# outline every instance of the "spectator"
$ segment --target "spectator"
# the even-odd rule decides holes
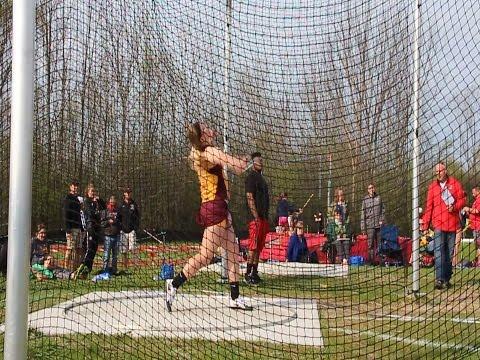
[[[330,244],[335,244],[337,252],[336,261],[337,263],[341,263],[347,265],[350,253],[350,233],[349,224],[342,222],[345,214],[343,210],[339,207],[334,210],[334,219],[328,223],[326,233]]]
[[[361,232],[367,234],[368,244],[368,255],[367,264],[374,264],[376,254],[380,240],[380,229],[385,220],[385,212],[384,205],[379,195],[375,191],[375,187],[373,183],[370,183],[367,188],[368,194],[363,198],[361,212]]]
[[[306,239],[304,235],[304,227],[302,221],[298,221],[295,230],[290,237],[287,250],[287,258],[289,262],[305,262],[308,254],[308,249]]]
[[[62,268],[57,266],[54,259],[52,255],[48,255],[45,259],[42,264],[36,263],[32,265],[32,273],[35,278],[40,281],[46,280],[61,279],[70,279],[73,277],[73,273],[67,269]]]
[[[334,201],[330,206],[328,215],[330,221],[335,221],[335,211],[340,211],[341,221],[344,224],[349,224],[349,214],[347,202],[345,201],[345,197],[344,192],[342,188],[338,188],[335,190]]]
[[[139,227],[140,219],[140,214],[138,206],[132,197],[132,189],[128,187],[123,190],[123,200],[118,213],[118,219],[120,223],[121,233],[120,231],[119,250],[122,255],[123,268],[128,270],[129,264],[129,252],[132,252],[135,256],[136,248],[136,238]]]
[[[113,195],[109,199],[106,209],[106,215],[102,221],[102,225],[105,238],[104,244],[103,267],[103,272],[109,272],[112,274],[117,274],[117,264],[118,244],[120,236],[120,223],[118,217],[118,211],[116,199]],[[111,259],[111,267],[109,266]]]
[[[64,222],[67,242],[64,263],[64,267],[70,270],[75,270],[80,263],[82,252],[82,247],[83,229],[81,217],[81,204],[84,200],[78,194],[79,182],[75,180],[71,180],[69,187],[69,192],[65,197],[63,203],[63,208]]]
[[[5,277],[7,274],[7,263],[8,243],[8,236],[6,235],[0,235],[0,273],[4,275]]]
[[[84,210],[87,234],[84,246],[85,254],[83,260],[80,265],[75,271],[73,276],[75,279],[79,277],[85,277],[92,271],[94,259],[97,251],[98,245],[102,240],[103,236],[101,222],[105,214],[105,202],[97,196],[95,187],[92,183],[87,186],[85,193]]]
[[[250,220],[248,224],[249,234],[249,250],[247,262],[247,269],[245,275],[245,282],[252,285],[257,285],[262,281],[258,274],[258,270],[259,256],[265,245],[266,236],[269,230],[268,218],[269,208],[269,195],[267,183],[262,173],[263,169],[263,160],[259,152],[256,152],[251,155],[253,162],[253,167],[247,176],[245,182],[245,189],[248,209],[250,210]]]
[[[473,232],[473,236],[476,249],[476,255],[475,266],[480,267],[480,187],[476,186],[472,190],[472,195],[474,199],[473,204],[469,207],[464,207],[463,211],[467,214],[470,221],[470,227]]]
[[[50,243],[47,239],[47,232],[45,224],[42,223],[37,226],[37,230],[34,237],[31,240],[31,250],[30,265],[39,264],[43,265],[44,261],[50,253]]]
[[[452,259],[454,247],[456,231],[460,226],[459,213],[465,205],[465,193],[459,181],[448,175],[446,167],[443,163],[438,163],[435,167],[436,180],[431,183],[428,188],[425,212],[422,218],[423,222],[423,230],[428,229],[432,223],[434,231],[435,282],[434,289],[440,289],[452,287],[450,281],[452,274]]]
[[[314,221],[317,226],[317,234],[323,233],[323,214],[320,212],[316,213],[315,212],[313,216],[314,220]]]
[[[281,226],[285,232],[289,228],[289,224],[288,220],[289,216],[293,211],[292,205],[288,202],[288,196],[286,192],[282,192],[284,193],[281,193],[278,201],[277,208],[278,226]]]
[[[461,245],[463,237],[465,231],[470,225],[468,219],[468,214],[462,210],[459,213],[459,228],[457,228],[455,238],[455,242],[452,259],[452,266],[458,266],[462,260],[458,258],[461,256]],[[465,191],[464,196],[466,202],[468,195]]]

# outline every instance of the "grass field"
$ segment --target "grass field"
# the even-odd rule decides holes
[[[359,266],[351,268],[347,278],[289,277],[264,277],[264,281],[260,287],[241,286],[243,295],[261,298],[280,297],[316,299],[325,344],[323,348],[268,342],[226,341],[209,341],[200,339],[136,338],[125,335],[118,336],[96,335],[74,335],[51,337],[34,330],[29,331],[28,355],[33,359],[268,359],[460,359],[480,359],[480,317],[476,318],[475,314],[480,307],[480,270],[472,268],[455,270],[453,279],[454,287],[448,290],[433,291],[434,268],[422,269],[420,296],[414,297],[404,291],[410,286],[411,268]],[[163,288],[163,283],[152,280],[158,269],[150,265],[144,265],[126,275],[115,277],[109,281],[94,283],[89,280],[30,282],[30,312],[36,311],[94,291],[113,291]],[[211,273],[201,273],[182,288],[184,293],[204,293],[210,291],[228,293],[228,286],[216,283],[218,275]],[[181,263],[191,249],[183,248],[187,253],[176,253],[173,257]],[[3,295],[0,318],[3,323],[5,299]],[[5,289],[5,279],[1,278],[0,288]],[[142,259],[149,259],[148,254],[141,254]],[[0,339],[3,352],[3,333]],[[101,317],[109,314],[99,314],[99,322]]]

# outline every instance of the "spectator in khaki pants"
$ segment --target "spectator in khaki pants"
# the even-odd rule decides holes
[[[129,265],[128,256],[128,252],[136,253],[136,235],[138,231],[140,220],[140,214],[137,203],[132,199],[132,189],[128,187],[123,190],[123,201],[119,208],[118,217],[118,222],[119,220],[121,230],[120,235],[119,250],[122,255],[123,265],[124,269],[128,269]]]
[[[78,195],[79,182],[75,180],[72,180],[69,185],[69,192],[65,197],[63,203],[63,211],[67,245],[65,255],[65,260],[64,267],[69,270],[72,271],[77,268],[80,263],[82,256],[82,245],[83,231],[81,205],[82,207],[83,198]]]

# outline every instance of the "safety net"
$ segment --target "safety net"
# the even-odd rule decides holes
[[[33,167],[32,239],[29,288],[28,358],[209,359],[358,359],[478,358],[480,257],[480,200],[477,134],[480,92],[479,1],[419,1],[388,0],[225,0],[171,1],[149,0],[40,0],[36,2]],[[0,1],[0,225],[2,270],[6,264],[12,83],[12,0]],[[5,305],[6,274],[3,269],[1,301]],[[414,161],[414,140],[418,139],[418,162]],[[3,352],[5,327],[1,326],[0,344]],[[5,308],[0,311],[0,324],[5,321]]]

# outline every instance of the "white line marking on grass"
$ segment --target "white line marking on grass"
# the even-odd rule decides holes
[[[412,316],[405,316],[401,315],[389,314],[390,315],[374,316],[376,315],[368,316],[348,316],[349,319],[362,320],[388,321],[390,321],[393,319],[401,321],[410,322],[438,321],[447,321],[455,323],[476,324],[480,324],[480,319],[474,318],[464,318],[456,317],[452,318],[442,317],[434,317]]]
[[[436,341],[426,340],[420,340],[386,334],[373,332],[368,330],[364,331],[350,329],[344,328],[331,328],[335,331],[344,333],[348,335],[361,335],[380,338],[383,340],[399,342],[419,346],[426,346],[435,348],[448,349],[463,350],[465,349],[472,352],[478,352],[480,349],[479,347],[463,344],[453,344],[440,342]]]

